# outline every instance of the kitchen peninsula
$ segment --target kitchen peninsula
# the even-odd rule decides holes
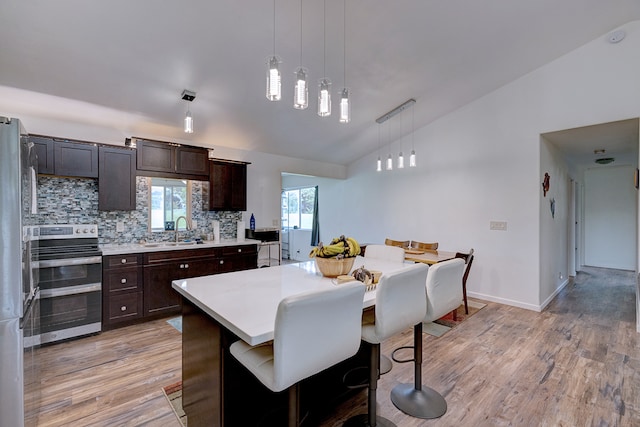
[[[230,419],[237,414],[231,412],[231,406],[227,395],[229,387],[245,387],[238,384],[238,377],[234,375],[232,380],[228,370],[231,363],[227,348],[239,338],[251,345],[257,345],[273,339],[275,319],[278,304],[285,297],[305,292],[323,289],[336,285],[334,280],[321,276],[313,260],[301,263],[270,267],[266,269],[252,270],[173,281],[173,288],[183,297],[183,356],[182,360],[183,388],[183,407],[188,417],[190,425],[222,426],[231,424]],[[387,273],[401,269],[411,264],[368,259],[357,257],[353,268],[363,267]],[[365,293],[362,308],[370,307],[375,304],[376,293],[374,289]],[[252,395],[245,388],[242,395]]]

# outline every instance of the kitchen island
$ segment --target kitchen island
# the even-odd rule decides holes
[[[241,388],[236,374],[231,375],[229,366],[234,363],[227,349],[235,340],[241,339],[251,345],[257,345],[273,339],[275,319],[278,304],[284,297],[337,285],[335,280],[323,277],[317,269],[314,261],[265,268],[173,281],[173,287],[183,298],[183,408],[187,414],[190,426],[217,426],[230,425],[235,414],[224,414],[236,407],[228,396],[230,387]],[[353,269],[363,266],[368,269],[380,271],[384,274],[404,268],[412,264],[388,262],[357,257]],[[375,289],[364,293],[363,308],[372,307],[375,303],[376,293]],[[245,401],[245,409],[253,407],[254,403]],[[252,396],[251,392],[243,390],[244,396]]]

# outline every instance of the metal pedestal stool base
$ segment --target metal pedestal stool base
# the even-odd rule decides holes
[[[422,321],[414,326],[414,343],[413,347],[401,347],[396,349],[392,354],[392,359],[396,362],[401,363],[414,362],[414,384],[400,384],[394,387],[391,392],[391,401],[398,409],[411,416],[424,419],[431,419],[440,417],[446,413],[447,409],[447,405],[445,399],[436,391],[428,387],[424,387],[421,380],[422,376]],[[401,349],[413,348],[413,359],[401,360],[395,358],[395,353]]]
[[[428,387],[423,386],[421,390],[417,390],[412,384],[400,384],[391,390],[391,401],[396,407],[405,413],[414,417],[425,419],[429,419],[438,418],[445,414],[447,410],[447,404],[444,398],[436,391]]]
[[[368,414],[362,414],[349,418],[343,425],[343,427],[370,427]],[[376,419],[376,427],[398,427],[393,422],[383,417],[377,416]]]
[[[393,364],[390,358],[381,354],[380,357],[380,364],[379,368],[380,370],[380,374],[383,375],[387,373],[392,369],[393,365]]]

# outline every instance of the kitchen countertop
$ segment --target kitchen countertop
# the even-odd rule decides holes
[[[151,242],[144,244],[138,244],[134,243],[126,244],[107,244],[99,245],[103,256],[135,253],[156,252],[163,251],[210,248],[232,246],[261,244],[260,240],[246,239],[241,240],[235,239],[224,239],[220,241],[204,241],[201,245],[194,242],[180,242],[176,244],[173,242]]]

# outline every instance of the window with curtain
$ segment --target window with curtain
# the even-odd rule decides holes
[[[153,231],[165,231],[165,221],[175,221],[178,217],[183,216],[190,219],[191,213],[190,182],[186,180],[159,178],[151,178],[150,205],[150,216],[149,214],[150,228]],[[185,230],[186,226],[185,221],[181,221],[178,225],[179,230]]]
[[[314,215],[314,205],[316,193],[316,187],[306,187],[304,188],[290,189],[282,191],[282,224],[283,228],[294,228],[312,230]]]

